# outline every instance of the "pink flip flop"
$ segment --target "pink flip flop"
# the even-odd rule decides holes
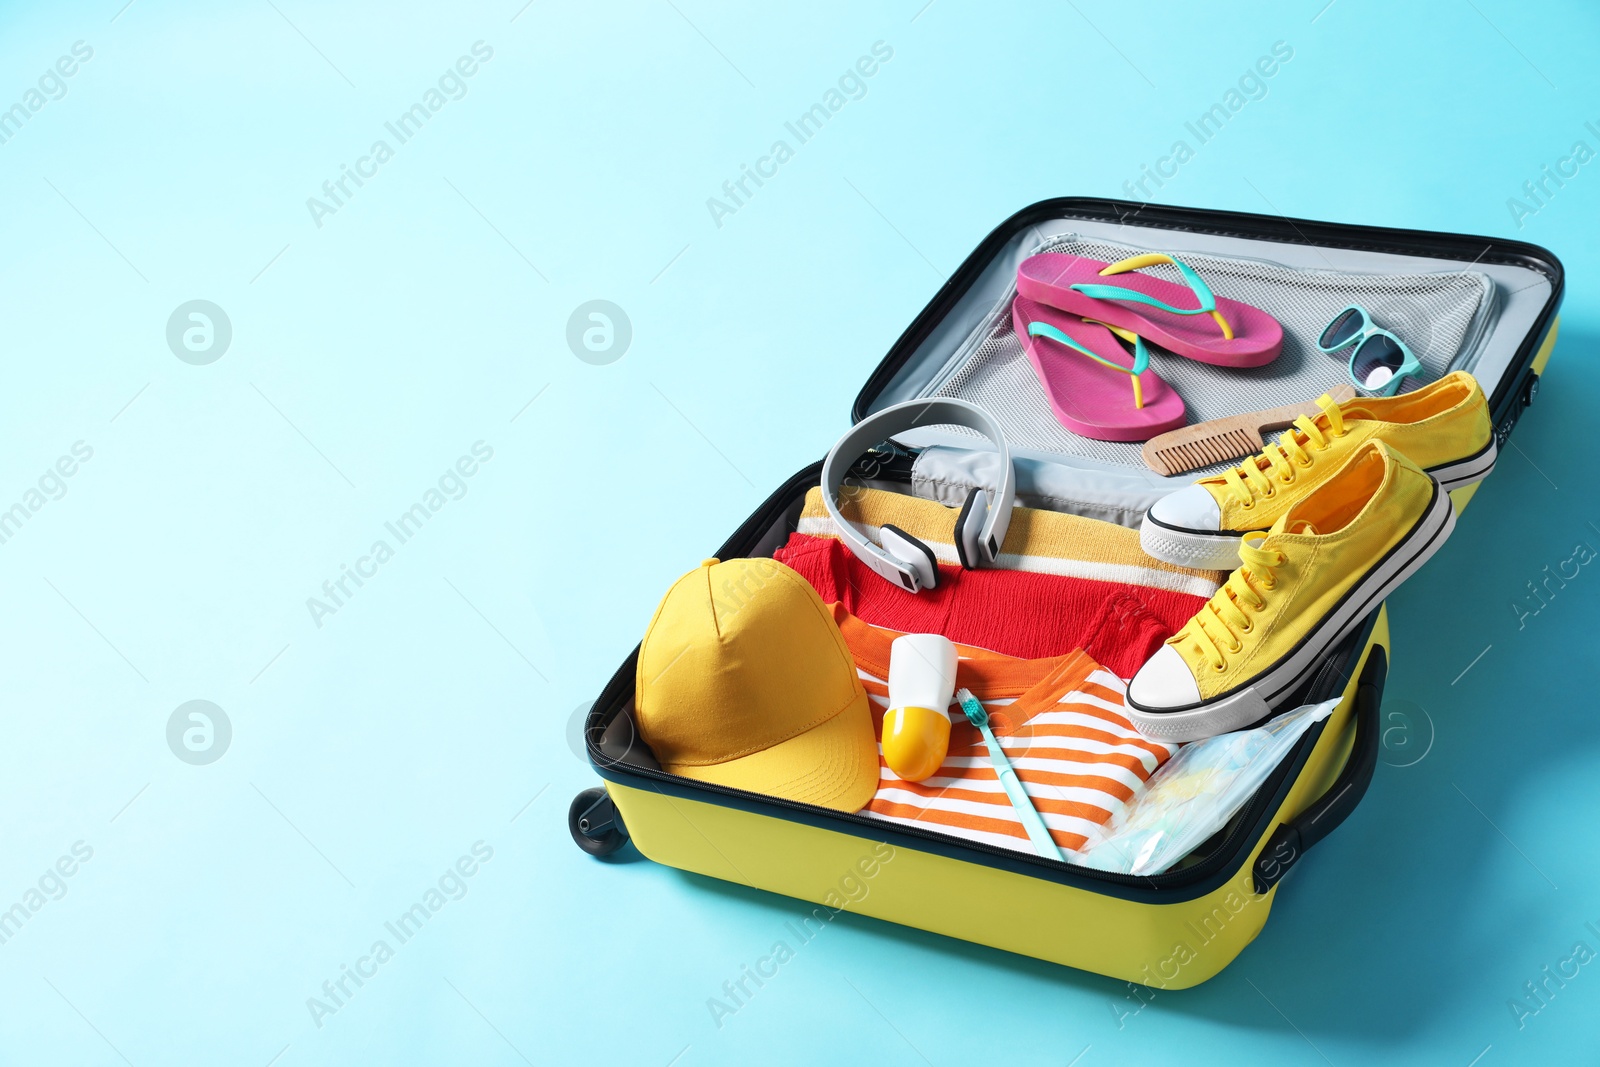
[[[1027,258],[1018,269],[1018,292],[1030,300],[1131,331],[1180,356],[1223,367],[1253,367],[1272,362],[1282,349],[1282,326],[1272,315],[1252,306],[1216,296],[1195,271],[1180,260],[1161,253],[1140,254],[1111,264],[1061,253],[1043,253]],[[1142,268],[1164,263],[1174,265],[1187,284],[1181,285],[1136,272]],[[1106,283],[1113,275],[1117,284]]]
[[[1086,438],[1109,441],[1138,442],[1184,425],[1187,419],[1183,399],[1148,367],[1148,351],[1138,336],[1130,334],[1136,349],[1130,355],[1106,326],[1040,304],[1019,295],[1012,304],[1013,325],[1058,420],[1070,431]]]

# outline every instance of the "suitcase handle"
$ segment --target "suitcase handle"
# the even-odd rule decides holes
[[[1356,688],[1354,715],[1355,735],[1350,754],[1338,778],[1325,793],[1291,821],[1279,825],[1257,857],[1254,867],[1254,885],[1257,895],[1267,893],[1309,849],[1344,821],[1362,799],[1373,777],[1379,751],[1379,713],[1387,671],[1387,656],[1383,646],[1373,646]]]

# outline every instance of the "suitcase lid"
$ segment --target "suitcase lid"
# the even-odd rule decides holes
[[[868,378],[851,408],[852,422],[890,404],[926,396],[960,396],[994,412],[1005,425],[1015,454],[1045,459],[1068,455],[1078,464],[1139,472],[1155,484],[1166,481],[1143,466],[1137,443],[1099,442],[1077,437],[1056,422],[1010,327],[1009,310],[1017,264],[1038,250],[1058,250],[1102,259],[1157,250],[1178,255],[1206,276],[1219,295],[1261,304],[1285,326],[1284,353],[1266,367],[1244,370],[1211,367],[1188,359],[1158,355],[1155,369],[1186,398],[1190,422],[1308,400],[1347,380],[1344,358],[1322,354],[1313,346],[1316,334],[1346,303],[1361,302],[1423,358],[1424,373],[1407,384],[1412,388],[1458,368],[1474,372],[1489,397],[1501,445],[1536,391],[1535,358],[1556,317],[1564,287],[1564,270],[1555,255],[1533,244],[1488,237],[1334,223],[1073,196],[1042,201],[1018,211],[985,237],[909,325]],[[896,437],[909,446],[977,443],[963,432],[939,427]]]

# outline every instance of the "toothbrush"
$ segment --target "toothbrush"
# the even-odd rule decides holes
[[[970,690],[963,688],[956,690],[956,698],[968,720],[981,731],[998,777],[1037,852],[1045,857],[1064,861],[1064,858],[992,731],[986,709]]]

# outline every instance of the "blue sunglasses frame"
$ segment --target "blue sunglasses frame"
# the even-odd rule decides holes
[[[1362,305],[1350,304],[1337,313],[1318,335],[1317,348],[1325,354],[1333,355],[1354,344],[1347,365],[1347,375],[1352,383],[1361,389],[1378,396],[1393,396],[1398,392],[1404,378],[1417,373],[1422,367],[1421,362],[1404,342],[1392,332],[1377,326],[1371,314]],[[1373,337],[1383,337],[1393,342],[1404,358],[1390,379],[1381,386],[1371,387],[1356,374],[1357,361],[1362,347]],[[1344,340],[1330,347],[1322,345],[1322,339],[1334,325],[1351,312],[1359,313],[1361,320],[1360,330]]]

